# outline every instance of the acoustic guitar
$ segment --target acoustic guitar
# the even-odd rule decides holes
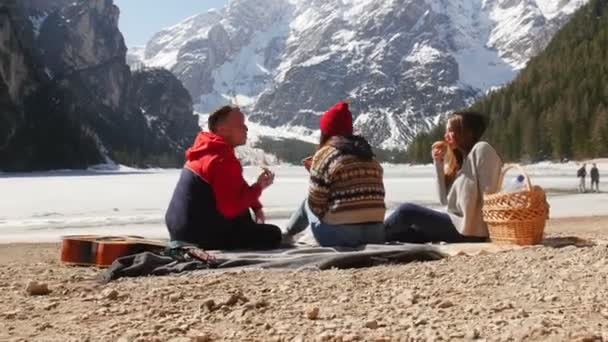
[[[70,265],[108,267],[118,258],[147,251],[154,252],[160,252],[166,248],[167,243],[163,241],[146,239],[136,236],[112,236],[90,235],[69,235],[62,237],[61,255],[60,259],[62,263]]]

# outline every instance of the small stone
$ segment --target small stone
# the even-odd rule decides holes
[[[449,335],[450,339],[461,339],[465,337],[465,333],[459,331],[455,331],[457,332],[454,332]]]
[[[467,339],[478,339],[480,336],[480,334],[478,330],[474,328],[466,332],[465,337]]]
[[[578,335],[574,336],[573,340],[577,342],[596,342],[603,341],[602,337],[600,336],[595,335],[591,334],[580,334],[582,335]]]
[[[379,326],[377,321],[376,320],[373,320],[366,322],[364,326],[367,328],[372,329],[377,329],[378,327]]]
[[[197,336],[196,336],[192,338],[192,342],[211,342],[212,340],[212,339],[209,335],[205,334]]]
[[[514,308],[512,307],[514,306],[510,303],[508,303],[500,302],[490,309],[494,312],[499,313],[497,312],[502,312],[506,310]]]
[[[212,341],[211,336],[205,334],[203,335],[199,335],[192,338],[192,342],[210,342]]]
[[[559,298],[558,296],[554,295],[549,295],[551,296],[547,296],[543,298],[543,301],[546,302],[554,302],[558,300]]]
[[[182,333],[184,332],[182,328],[178,327],[172,327],[170,328],[166,331],[170,334]]]
[[[317,307],[314,307],[309,310],[308,309],[307,315],[308,319],[313,320],[314,320],[318,319],[320,311],[321,310]]]
[[[550,328],[553,324],[552,325],[552,321],[547,318],[544,318],[543,320],[542,318],[541,325],[546,328]]]
[[[507,325],[509,323],[506,320],[502,319],[498,318],[500,319],[496,319],[494,322],[495,325],[499,326],[503,325]]]
[[[317,340],[324,342],[331,341],[335,341],[335,337],[332,333],[328,332],[325,332],[320,335],[319,335]]]
[[[229,298],[224,302],[224,305],[228,306],[232,306],[236,304],[240,298],[241,297],[237,294],[231,294]]]
[[[106,289],[102,291],[101,296],[101,297],[105,299],[114,300],[118,299],[118,293],[116,290],[112,289]]]
[[[205,299],[201,305],[201,308],[204,308],[208,310],[209,311],[213,311],[218,307],[213,299],[206,299],[206,301]]]
[[[3,316],[7,319],[12,319],[16,317],[20,312],[20,310],[12,310],[14,311],[10,311],[3,313]]]
[[[240,292],[236,292],[236,293],[231,294],[227,300],[222,304],[220,305],[231,306],[235,305],[240,302],[242,303],[246,303],[250,300],[246,297]]]
[[[169,342],[191,342],[192,340],[191,338],[187,337],[176,337],[171,339],[170,338]]]
[[[40,325],[37,329],[37,330],[42,331],[46,330],[46,329],[54,327],[50,324],[51,323],[45,322],[44,323]]]
[[[176,293],[178,294],[174,294],[170,296],[169,297],[169,301],[173,303],[175,303],[181,300],[183,297],[181,293]]]
[[[419,295],[413,292],[410,291],[406,291],[396,297],[396,301],[400,303],[403,306],[408,307],[418,303],[420,299]]]
[[[444,308],[442,309],[453,307],[451,306],[455,306],[454,305],[451,301],[447,300],[443,300],[445,301],[441,301],[438,305],[439,308]]]
[[[419,320],[414,321],[414,326],[426,325],[428,323],[426,319],[422,318],[421,319],[417,319]]]
[[[32,281],[28,283],[26,287],[26,291],[29,295],[34,296],[46,295],[50,293],[51,293],[51,291],[46,283],[39,283],[35,281]]]
[[[155,334],[155,331],[153,330],[144,330],[146,331],[142,331],[141,335],[144,337],[147,337]]]
[[[139,332],[133,330],[129,330],[119,338],[117,342],[132,342],[139,336]]]
[[[254,307],[257,308],[267,307],[270,304],[265,300],[262,300],[258,301],[254,303]]]
[[[57,302],[53,302],[48,304],[44,306],[43,305],[43,309],[48,311],[53,309],[59,306],[59,303]]]
[[[242,303],[246,303],[250,301],[249,298],[248,298],[240,292],[238,293],[239,299]]]

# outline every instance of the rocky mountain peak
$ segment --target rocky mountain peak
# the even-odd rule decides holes
[[[318,126],[319,115],[336,102],[342,100],[350,101],[357,130],[368,137],[376,147],[403,149],[419,131],[428,129],[437,118],[448,112],[460,109],[488,90],[511,81],[528,60],[539,52],[566,20],[586,0],[396,0],[383,2],[367,0],[235,0],[223,9],[195,16],[159,33],[148,43],[143,64],[167,67],[183,82],[193,98],[197,112],[207,113],[228,101],[238,104],[251,114],[250,119],[258,124],[281,131],[315,130]]]
[[[0,167],[2,171],[21,171],[60,168],[84,168],[98,163],[115,162],[138,167],[151,166],[177,167],[183,163],[183,153],[198,131],[197,119],[193,114],[191,97],[174,75],[165,70],[143,69],[133,74],[126,62],[126,46],[118,26],[119,10],[111,0],[51,1],[47,3],[33,0],[21,2],[16,7],[16,1],[0,2],[0,62]]]

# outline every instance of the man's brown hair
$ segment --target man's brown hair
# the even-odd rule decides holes
[[[208,121],[208,128],[210,131],[215,133],[218,126],[227,120],[230,112],[241,110],[237,107],[234,107],[227,105],[218,109],[209,116]]]

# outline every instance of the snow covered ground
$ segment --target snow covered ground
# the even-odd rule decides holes
[[[118,170],[63,171],[21,174],[0,174],[0,188],[3,194],[0,198],[0,242],[27,242],[58,241],[61,235],[72,234],[129,234],[157,238],[167,238],[164,223],[164,213],[180,170],[139,170],[122,168]],[[552,218],[597,215],[608,215],[608,192],[576,194],[577,180],[575,176],[578,165],[574,162],[563,164],[541,163],[526,167],[534,182],[548,190]],[[410,201],[438,207],[432,166],[385,165],[385,185],[387,192],[387,205],[392,209],[400,202]],[[307,174],[303,168],[296,166],[273,166],[276,176],[276,183],[264,193],[262,199],[269,222],[283,226],[290,213],[302,200],[307,188]],[[256,167],[245,167],[246,179],[253,180],[261,170]],[[608,169],[608,160],[598,160],[600,174]]]

